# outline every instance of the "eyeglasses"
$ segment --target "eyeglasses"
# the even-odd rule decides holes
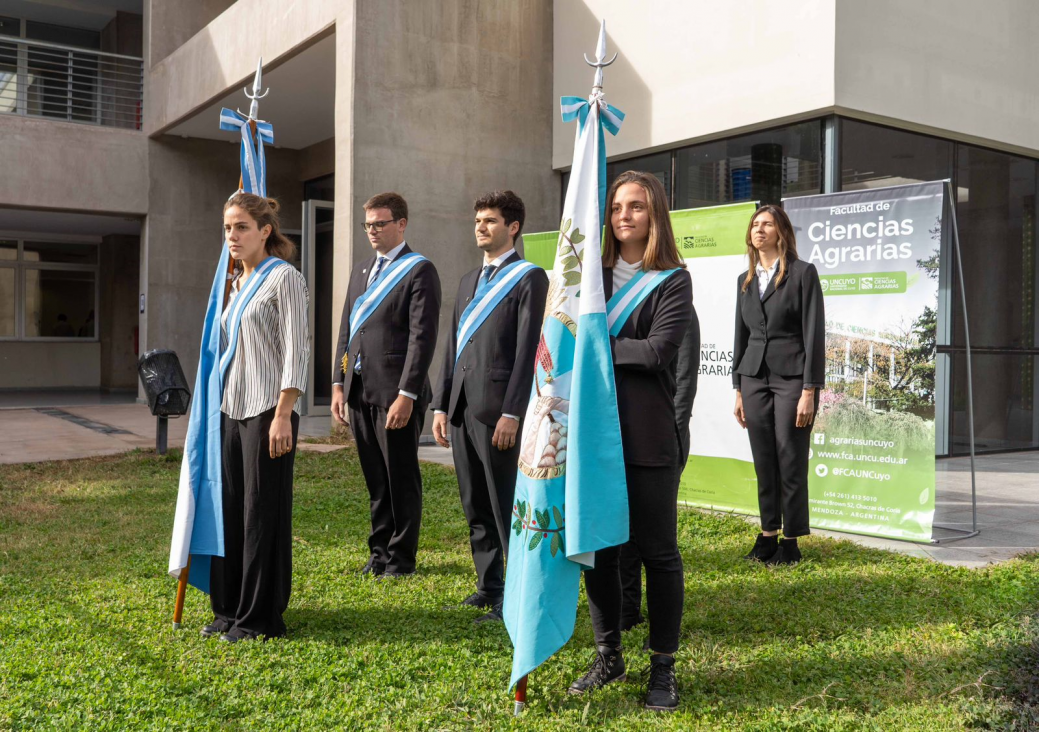
[[[362,227],[364,231],[368,232],[372,230],[379,232],[390,223],[395,223],[401,219],[397,218],[394,219],[371,222],[363,222]]]

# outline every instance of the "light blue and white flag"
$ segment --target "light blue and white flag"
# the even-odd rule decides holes
[[[221,444],[221,412],[223,380],[232,352],[221,354],[221,322],[230,256],[227,246],[222,243],[204,320],[198,369],[190,409],[180,475],[179,488],[168,570],[177,579],[191,560],[188,582],[207,594],[210,590],[210,563],[213,556],[224,557]],[[243,191],[266,197],[266,172],[263,145],[273,143],[273,129],[268,122],[257,121],[257,140],[253,143],[248,117],[224,108],[220,116],[220,129],[242,131],[241,161]],[[251,277],[236,301],[238,317],[269,271],[283,262],[268,257]],[[227,356],[222,368],[222,356]]]
[[[604,103],[599,84],[587,100],[569,96],[562,99],[563,121],[578,120],[575,151],[548,295],[531,399],[524,420],[506,579],[504,619],[515,649],[509,688],[559,650],[572,636],[576,617],[581,569],[594,566],[595,551],[627,542],[629,524],[624,465],[604,293],[600,241],[605,201],[605,168],[604,127],[615,135],[624,114]],[[599,42],[604,53],[604,33]]]

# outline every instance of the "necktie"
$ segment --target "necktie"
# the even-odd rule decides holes
[[[369,287],[377,281],[385,264],[389,261],[387,257],[378,256],[376,266],[369,282],[368,287]],[[360,374],[361,372],[361,355],[359,351],[353,367],[355,373]]]
[[[497,267],[493,265],[485,265],[482,274],[478,281],[477,292],[487,287]]]

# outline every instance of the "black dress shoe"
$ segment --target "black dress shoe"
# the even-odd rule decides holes
[[[765,562],[775,555],[779,547],[779,541],[778,536],[765,536],[759,533],[753,548],[744,558],[751,561],[758,561]]]
[[[229,630],[231,626],[226,621],[215,619],[213,621],[202,628],[200,634],[202,637],[207,638],[221,635]]]
[[[236,643],[242,641],[256,640],[261,636],[233,628],[220,636],[220,640],[230,643]]]
[[[596,657],[587,673],[570,685],[568,693],[574,695],[580,695],[592,690],[600,688],[610,683],[626,680],[625,666],[622,654],[619,649],[612,649],[606,646],[598,646]]]
[[[377,560],[374,556],[371,556],[359,573],[363,576],[371,575],[377,577],[383,574],[385,570],[385,565]]]
[[[647,687],[647,692],[644,705],[647,710],[666,712],[676,711],[679,699],[674,669],[675,659],[671,656],[656,654],[651,657],[650,678]]]
[[[802,557],[796,538],[792,538],[788,539],[784,538],[779,544],[779,548],[772,557],[763,562],[767,565],[773,566],[786,565],[796,565],[801,561]]]
[[[622,618],[621,627],[622,632],[630,630],[644,623],[645,623],[645,618],[640,612],[633,618]]]
[[[411,576],[415,574],[415,570],[407,572],[392,570],[385,570],[376,578],[381,581],[398,579]]]
[[[484,609],[492,609],[496,604],[500,605],[502,601],[500,598],[496,599],[477,592],[470,595],[460,603],[460,607],[472,607]]]
[[[474,620],[474,624],[481,624],[499,622],[503,622],[503,617],[502,610],[503,606],[501,602],[498,602],[490,611],[480,616]]]

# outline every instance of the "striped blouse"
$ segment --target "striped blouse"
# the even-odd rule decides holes
[[[275,268],[255,293],[242,315],[238,343],[226,377],[221,411],[233,419],[242,420],[255,416],[277,405],[282,390],[292,388],[306,392],[310,351],[308,318],[309,296],[304,278],[294,267],[281,265]],[[221,319],[221,352],[227,347],[227,320],[239,291],[239,280],[237,276],[232,284],[230,299]],[[300,412],[298,399],[293,411]]]

